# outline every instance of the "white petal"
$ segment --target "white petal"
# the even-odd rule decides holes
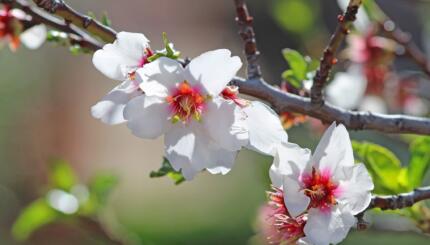
[[[240,107],[238,106],[232,101],[225,100],[221,98],[215,98],[211,101],[208,101],[206,110],[202,117],[202,122],[208,133],[215,143],[230,151],[237,151],[239,150],[248,143],[248,132],[246,119]]]
[[[162,99],[158,97],[152,96],[141,95],[134,98],[127,104],[124,110],[124,118],[128,121],[127,124],[128,128],[132,131],[133,134],[139,137],[153,139],[158,137],[167,131],[171,127],[171,123],[168,119],[169,115],[169,109],[167,103]]]
[[[345,171],[348,175],[344,181],[340,181],[340,196],[337,198],[340,204],[345,205],[345,208],[349,210],[353,215],[355,215],[365,210],[368,206],[371,200],[371,195],[370,191],[374,189],[374,185],[370,176],[366,168],[363,164],[356,164],[351,167],[346,167]]]
[[[219,94],[231,80],[242,66],[239,56],[231,57],[231,52],[226,49],[217,49],[219,50],[210,51],[202,54],[192,60],[186,68],[188,81],[193,84],[200,84],[207,93],[214,96]]]
[[[280,188],[283,184],[283,176],[288,175],[292,176],[298,179],[309,161],[311,153],[309,149],[302,148],[295,144],[285,142],[278,146],[275,153],[274,160],[269,173],[272,183],[276,187]]]
[[[181,124],[176,124],[165,136],[165,144],[166,156],[172,165],[177,171],[181,170],[182,173],[187,180],[191,180],[199,172],[208,167],[212,167],[216,166],[217,157],[215,158],[217,150],[213,146],[208,137],[202,133],[202,129],[200,129],[198,125],[192,123],[187,125]],[[223,156],[219,156],[220,159]]]
[[[375,113],[379,113],[383,114],[387,113],[387,106],[385,102],[382,98],[377,96],[368,95],[364,97],[360,105],[359,109],[362,111],[367,111]]]
[[[422,99],[418,97],[411,97],[406,100],[404,105],[403,106],[404,113],[408,115],[416,116],[420,116],[427,115],[429,111],[429,109],[425,101]]]
[[[288,142],[288,136],[286,132],[280,122],[279,115],[274,112],[270,107],[263,103],[255,101],[248,106],[244,108],[244,110],[247,116],[247,121],[249,132],[249,148],[257,151],[263,154],[270,155],[274,156],[277,146],[283,142]]]
[[[348,132],[345,127],[340,123],[337,127],[335,121],[326,131],[323,136],[317,147],[313,156],[311,160],[312,164],[322,171],[328,171],[332,175],[338,180],[344,178],[343,173],[339,167],[344,166],[354,166],[354,160],[351,142]]]
[[[176,87],[177,83],[183,82],[184,78],[183,74],[184,70],[181,64],[175,60],[164,57],[162,57],[148,64],[141,68],[136,71],[136,78],[140,83],[140,88],[144,91],[146,95],[150,96],[155,95],[161,97],[166,97],[172,89]]]
[[[358,65],[354,65],[349,68],[347,72],[340,72],[336,73],[334,79],[327,88],[327,100],[337,106],[347,109],[356,109],[363,98],[366,90],[367,82],[366,78],[363,75],[362,68]]]
[[[27,14],[22,10],[20,9],[14,8],[16,9],[12,9],[10,13],[12,16],[18,19],[22,19],[21,20],[28,18]]]
[[[235,162],[238,152],[236,151],[229,151],[221,148],[217,149],[215,148],[218,148],[214,146],[213,154],[212,154],[214,159],[213,162],[215,163],[213,167],[208,167],[206,170],[212,174],[220,174],[224,175],[230,172]]]
[[[113,44],[106,44],[102,49],[95,52],[93,58],[93,63],[98,70],[108,77],[115,80],[125,80],[127,75],[127,68],[133,67],[137,67],[145,54],[145,49],[149,47],[149,41],[143,34],[137,33],[121,32],[117,34],[117,38]]]
[[[298,179],[294,179],[289,176],[284,176],[283,180],[284,202],[287,208],[290,215],[294,217],[296,217],[304,212],[307,208],[310,202],[310,198],[304,194],[304,193]]]
[[[36,49],[40,47],[45,41],[46,40],[47,32],[45,25],[41,24],[42,25],[37,25],[30,28],[25,31],[20,35],[20,39],[21,41],[27,48],[32,49]]]
[[[307,238],[312,244],[319,245],[323,245],[336,244],[342,241],[347,235],[350,229],[355,223],[356,219],[351,213],[346,212],[342,212],[339,208],[334,207],[331,212],[322,212],[317,209],[310,209],[307,222],[304,228],[304,232]]]
[[[112,125],[121,123],[126,121],[125,120],[123,115],[123,111],[126,105],[132,98],[141,94],[142,93],[137,91],[137,85],[131,81],[127,80],[121,84],[116,87],[105,96],[102,98],[103,99],[91,108],[91,112],[93,117],[99,119],[104,123]]]

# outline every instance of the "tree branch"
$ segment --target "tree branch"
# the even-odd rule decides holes
[[[111,28],[100,23],[99,21],[95,20],[89,16],[81,14],[72,8],[68,5],[62,0],[33,0],[34,3],[41,8],[51,13],[64,19],[66,23],[70,23],[82,29],[83,29],[106,42],[113,42],[116,38],[116,32]]]
[[[253,23],[253,17],[249,13],[245,0],[234,0],[236,8],[237,15],[236,20],[237,23],[240,28],[239,33],[244,43],[244,50],[246,57],[248,66],[247,67],[247,75],[248,79],[254,79],[261,78],[262,74],[261,69],[258,63],[258,58],[260,53],[257,48],[254,29],[252,25]]]
[[[246,94],[270,103],[274,109],[280,113],[286,111],[304,114],[318,119],[326,123],[330,123],[334,121],[344,124],[348,128],[354,130],[361,130],[365,129],[374,130],[387,133],[408,133],[430,135],[430,119],[400,115],[389,115],[375,114],[368,112],[349,111],[326,103],[316,108],[309,98],[305,98],[290,93],[284,92],[268,84],[261,78],[251,79],[247,80],[242,78],[237,77],[230,83],[239,87],[241,93]],[[50,25],[49,19],[43,14],[36,15],[38,12],[26,12],[31,15],[40,17],[40,22]],[[95,45],[90,49],[95,50],[101,48],[101,45]],[[97,36],[99,33],[98,31],[90,34]],[[116,33],[112,30],[111,37]],[[242,0],[236,2],[244,4]],[[23,0],[17,0],[13,2],[20,2]],[[258,53],[255,46],[254,50]],[[251,62],[255,62],[254,58]],[[61,28],[65,28],[63,25]],[[5,0],[0,0],[2,2]]]
[[[392,210],[405,208],[413,206],[417,202],[425,200],[430,199],[430,186],[418,188],[413,191],[407,193],[403,193],[395,195],[381,196],[376,196],[372,197],[372,200],[368,208],[368,209],[379,208],[383,210]]]
[[[332,35],[328,45],[325,49],[322,57],[320,61],[320,65],[313,80],[313,84],[311,90],[311,100],[312,104],[320,106],[324,104],[323,94],[322,91],[325,84],[331,71],[332,67],[337,61],[335,55],[342,42],[344,38],[349,32],[349,28],[353,21],[355,21],[357,12],[362,1],[360,0],[351,0],[344,14],[339,16],[338,17],[338,24],[336,30],[333,35]]]
[[[359,130],[368,129],[388,133],[412,133],[417,134],[430,135],[430,119],[401,115],[386,115],[368,112],[350,111],[326,103],[318,107],[314,106],[309,98],[302,97],[289,93],[281,91],[275,87],[271,86],[261,79],[245,80],[241,78],[235,78],[230,85],[235,85],[239,87],[239,91],[244,94],[250,95],[256,98],[269,102],[278,113],[289,111],[308,115],[318,119],[326,123],[330,123],[334,121],[344,124],[348,128],[354,130]]]

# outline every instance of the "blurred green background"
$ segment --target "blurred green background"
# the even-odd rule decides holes
[[[168,178],[150,179],[149,172],[159,168],[163,152],[162,140],[146,141],[132,136],[124,125],[116,126],[106,126],[90,116],[90,107],[116,84],[103,76],[92,65],[90,56],[73,56],[64,48],[46,44],[39,50],[34,52],[22,48],[15,54],[4,48],[0,54],[0,245],[18,244],[10,236],[10,227],[22,208],[44,193],[47,180],[47,163],[53,156],[69,160],[83,182],[100,171],[111,171],[118,175],[120,180],[100,218],[108,230],[117,236],[124,236],[134,244],[259,244],[255,229],[255,221],[258,209],[266,200],[265,191],[269,189],[268,170],[272,159],[247,151],[241,152],[235,167],[228,176],[215,176],[205,173],[198,176],[195,180],[176,186]],[[208,50],[219,48],[229,48],[237,55],[242,55],[241,43],[234,20],[235,14],[233,1],[189,0],[139,0],[117,1],[111,0],[97,1],[69,0],[70,4],[82,12],[92,11],[98,15],[107,10],[115,29],[145,33],[151,41],[154,48],[161,48],[161,32],[165,31],[178,49],[184,54],[191,57]],[[249,2],[249,8],[255,19],[255,26],[264,74],[269,81],[279,81],[281,72],[287,68],[280,51],[286,47],[297,49],[317,59],[329,37],[329,31],[333,30],[340,10],[335,0],[254,0]],[[430,5],[422,1],[386,0],[380,2],[391,16],[405,29],[409,30],[420,43],[425,37],[423,31],[428,17],[423,10]],[[63,224],[48,226],[34,234],[26,244],[97,244],[90,235],[78,228]],[[393,232],[389,233],[371,230],[364,232],[354,232],[341,244],[429,244],[429,238],[417,234]],[[384,136],[371,132],[358,132],[351,137],[358,139],[369,139],[388,147],[406,161],[406,144],[397,138]],[[308,131],[304,125],[289,131],[290,140],[313,149],[320,135]],[[398,65],[408,67],[407,62]]]

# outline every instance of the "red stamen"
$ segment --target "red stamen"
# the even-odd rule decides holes
[[[206,97],[201,94],[198,89],[191,87],[187,80],[178,85],[177,89],[171,95],[166,98],[166,102],[170,104],[172,112],[172,119],[175,123],[178,120],[185,122],[189,121],[192,116],[199,121],[205,105]]]
[[[238,92],[239,94],[238,87],[234,86],[227,86],[221,93],[221,95],[224,99],[229,100],[231,100],[236,104],[241,107],[244,107],[248,105],[249,103],[248,101],[238,97]]]
[[[336,196],[338,189],[338,184],[333,182],[330,178],[330,172],[324,172],[322,173],[318,170],[313,167],[311,175],[304,175],[302,181],[305,186],[304,194],[310,197],[311,201],[309,205],[310,208],[319,208],[322,210],[326,210],[337,204],[336,203]]]
[[[301,238],[305,236],[304,233],[304,227],[306,223],[307,219],[306,213],[295,218],[291,217],[285,205],[284,200],[284,192],[280,189],[272,186],[273,192],[268,192],[269,198],[269,205],[270,209],[265,218],[269,226],[268,233],[268,239],[270,243],[279,244],[293,244]]]

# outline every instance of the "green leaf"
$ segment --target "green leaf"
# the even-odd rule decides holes
[[[73,170],[67,161],[61,160],[54,160],[50,165],[49,179],[52,188],[57,188],[69,192],[74,185],[76,184],[77,180],[77,178]]]
[[[110,27],[112,24],[112,23],[108,16],[107,12],[103,12],[101,19],[101,23],[106,26]]]
[[[68,36],[66,33],[57,31],[55,30],[51,30],[49,31],[48,31],[46,40],[50,42],[54,42],[58,43],[62,45],[67,45],[68,43]]]
[[[82,53],[84,53],[84,52],[81,46],[76,44],[75,45],[71,45],[69,48],[69,52],[70,51],[72,55],[78,55]]]
[[[89,189],[91,194],[95,196],[99,205],[104,205],[109,195],[112,191],[117,185],[119,181],[118,177],[112,174],[97,174],[91,181],[89,185]]]
[[[296,78],[293,71],[291,70],[287,70],[282,73],[282,78],[294,87],[298,89],[301,89],[302,87],[302,82]]]
[[[173,168],[168,160],[164,156],[163,160],[162,165],[159,170],[155,171],[151,171],[150,176],[151,178],[155,178],[167,176],[172,179],[175,183],[177,185],[185,181],[185,179],[181,173]]]
[[[35,231],[45,225],[51,223],[62,215],[56,211],[49,206],[45,199],[38,199],[32,203],[22,211],[15,222],[12,227],[12,234],[14,238],[21,241],[25,240]]]
[[[316,59],[313,59],[308,56],[305,57],[305,58],[308,64],[307,71],[308,73],[315,72],[318,68],[320,64],[320,61]]]
[[[173,59],[178,59],[180,56],[180,52],[175,50],[174,47],[174,45],[168,40],[167,35],[164,31],[162,35],[162,36],[164,47],[164,49],[162,50],[158,50],[150,57],[148,59],[149,62],[152,62],[156,60],[161,57],[167,57]]]
[[[293,73],[297,80],[301,81],[305,79],[306,77],[308,64],[305,58],[298,52],[294,50],[290,49],[287,48],[282,51],[284,57],[288,63]]]
[[[97,19],[97,18],[94,12],[90,11],[88,11],[87,14],[87,16],[95,20]]]
[[[401,167],[400,160],[389,150],[379,145],[366,142],[361,143],[359,142],[352,142],[355,156],[365,164],[368,170],[371,175],[375,185],[375,193],[382,194],[393,194],[406,191],[408,187],[404,185],[405,174]]]
[[[175,59],[179,58],[180,54],[180,52],[173,49],[174,46],[169,40],[167,37],[167,34],[164,32],[163,31],[162,37],[164,45],[166,50],[166,54],[165,55],[170,58]]]
[[[363,8],[365,11],[370,20],[377,22],[383,21],[387,18],[385,14],[375,2],[374,0],[364,0],[362,3]]]
[[[408,168],[408,174],[410,187],[413,189],[422,185],[423,180],[429,168],[430,164],[430,137],[421,137],[414,140],[410,146],[410,152],[411,156]]]
[[[155,53],[155,54],[149,57],[148,56],[148,61],[151,62],[155,61],[156,60],[161,57],[165,57],[166,56],[162,53]]]

